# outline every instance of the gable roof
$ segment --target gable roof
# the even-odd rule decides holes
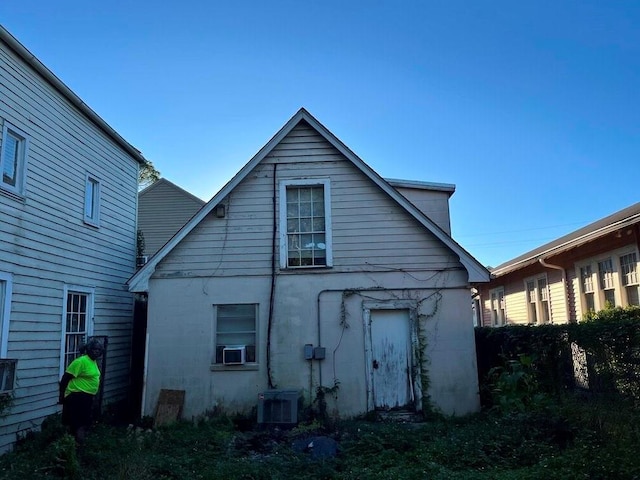
[[[118,145],[136,160],[140,164],[146,163],[146,160],[138,149],[134,147],[129,143],[109,125],[79,97],[68,87],[50,70],[10,33],[4,27],[0,25],[0,39],[28,65],[45,79],[57,92],[74,106]]]
[[[492,277],[498,277],[527,266],[546,258],[595,240],[618,230],[640,222],[640,202],[623,209],[599,220],[530,251],[502,264],[491,270]]]
[[[420,223],[450,249],[459,256],[460,261],[468,272],[470,282],[489,282],[489,272],[472,256],[443,230],[411,203],[345,145],[322,124],[302,107],[239,172],[204,206],[157,253],[128,282],[129,290],[135,292],[147,291],[149,280],[159,262],[207,216],[282,140],[295,126],[304,121],[312,127],[379,187],[415,218]]]
[[[204,205],[206,202],[198,197],[187,191],[179,186],[168,180],[164,178],[161,178],[156,181],[142,190],[138,193],[138,197],[142,197],[152,192],[156,189],[162,186],[167,186],[190,198],[200,205]]]

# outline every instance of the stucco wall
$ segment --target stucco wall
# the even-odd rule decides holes
[[[427,282],[399,273],[342,276],[320,275],[278,275],[272,332],[271,367],[273,380],[277,387],[300,390],[307,402],[311,399],[322,376],[322,385],[329,387],[339,381],[337,413],[342,416],[350,416],[367,411],[367,380],[365,360],[365,327],[363,323],[363,303],[373,301],[409,300],[417,305],[420,333],[426,341],[427,371],[431,386],[428,392],[434,406],[446,414],[465,414],[479,409],[473,333],[469,323],[470,296],[465,283],[466,271],[453,271],[434,275]],[[149,343],[145,414],[153,414],[160,388],[186,390],[185,418],[189,418],[216,407],[230,411],[248,411],[257,404],[257,394],[267,388],[266,346],[270,287],[270,276],[249,278],[226,278],[154,279],[150,285],[149,310]],[[214,323],[213,306],[217,303],[259,303],[257,364],[234,367],[212,366],[214,355]],[[312,363],[304,359],[303,346],[308,343],[326,347],[326,359]],[[344,299],[345,315],[341,315],[343,290],[349,290]],[[393,289],[385,293],[378,289],[381,283]],[[318,334],[318,304],[320,308],[320,341]]]

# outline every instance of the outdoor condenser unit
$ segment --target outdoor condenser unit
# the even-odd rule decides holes
[[[270,424],[293,425],[297,424],[298,397],[299,393],[295,390],[269,390],[259,394],[258,405],[258,423],[263,424]]]

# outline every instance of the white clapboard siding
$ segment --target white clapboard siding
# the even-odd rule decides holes
[[[322,177],[330,179],[333,253],[334,262],[333,273],[365,268],[370,265],[386,268],[412,268],[419,264],[435,270],[459,265],[459,259],[394,201],[377,187],[321,136],[302,122],[241,182],[225,200],[228,215],[223,219],[210,216],[198,225],[157,267],[155,276],[268,275],[271,267],[273,224],[273,170],[276,162],[276,190],[279,181],[288,178]]]
[[[63,325],[64,287],[75,286],[94,289],[94,334],[109,336],[104,400],[108,402],[124,398],[128,391],[133,299],[123,286],[135,270],[137,185],[138,162],[99,127],[70,103],[53,87],[0,41],[0,123],[8,122],[28,135],[29,145],[24,198],[0,193],[0,272],[12,275],[12,291],[7,357],[18,359],[14,405],[0,426],[0,452],[16,440],[16,433],[37,427],[46,416],[59,411],[57,404]],[[83,223],[85,182],[87,173],[100,179],[100,222],[98,229]]]

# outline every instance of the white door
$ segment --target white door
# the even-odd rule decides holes
[[[409,310],[384,310],[370,310],[371,354],[372,361],[371,370],[374,407],[378,409],[389,409],[406,407],[413,404],[413,395],[411,379],[411,342]]]

